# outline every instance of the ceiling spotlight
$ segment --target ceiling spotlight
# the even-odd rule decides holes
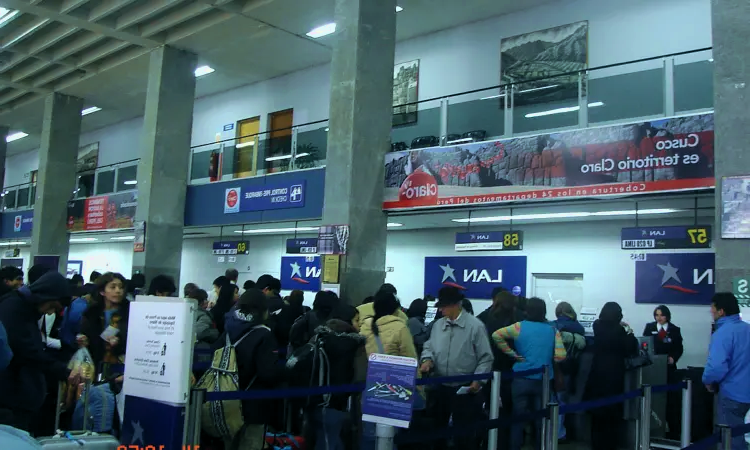
[[[395,10],[396,12],[397,13],[403,11],[403,7],[397,5]]]
[[[324,25],[323,25],[313,29],[305,34],[309,37],[316,39],[334,33],[336,30],[336,23],[329,23]]]

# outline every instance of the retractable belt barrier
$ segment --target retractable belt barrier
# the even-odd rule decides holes
[[[723,448],[731,448],[731,442],[724,442],[729,439],[739,437],[744,437],[745,434],[750,433],[750,424],[745,424],[729,428],[731,427],[723,425],[719,425],[720,431],[713,434],[699,441],[681,449],[682,450],[697,450],[716,449],[717,444],[721,443]]]
[[[666,385],[652,386],[652,393],[656,394],[657,393],[669,392],[674,391],[679,391],[683,389],[687,388],[687,382],[683,381],[683,382]]]

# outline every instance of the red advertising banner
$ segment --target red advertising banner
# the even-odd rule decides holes
[[[75,200],[68,203],[68,231],[90,231],[112,229],[132,228],[137,202],[137,193],[133,192],[114,194]]]
[[[710,188],[714,186],[714,129],[713,114],[703,114],[632,124],[578,130],[445,147],[437,147],[386,154],[385,163],[385,188],[384,209],[401,209],[573,198],[596,197]]]

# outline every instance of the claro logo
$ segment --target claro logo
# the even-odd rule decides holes
[[[696,147],[700,144],[700,139],[699,135],[695,134],[689,134],[687,137],[679,139],[669,140],[661,140],[656,142],[655,147],[658,150],[665,150],[685,148],[691,148]]]
[[[406,178],[399,190],[399,200],[409,202],[409,206],[428,206],[437,204],[438,192],[438,187],[436,181],[432,175],[422,171],[418,171],[411,174]]]

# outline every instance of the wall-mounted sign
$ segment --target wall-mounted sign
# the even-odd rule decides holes
[[[477,256],[473,257],[425,257],[425,283],[424,290],[425,294],[437,297],[439,289],[445,286],[452,286],[458,288],[468,299],[491,299],[493,290],[498,287],[502,287],[518,295],[525,296],[527,258],[523,256]]]
[[[286,254],[318,254],[318,238],[295,238],[293,239],[286,239]]]
[[[113,229],[133,228],[134,217],[137,204],[137,192],[127,192],[70,201],[67,208],[68,218],[67,226],[69,231],[85,231]]]
[[[316,256],[283,256],[281,259],[281,284],[282,290],[299,290],[316,292],[320,290],[321,282],[321,266],[320,257]]]
[[[636,303],[667,304],[683,304],[706,305],[710,303],[715,291],[714,276],[715,255],[711,253],[660,253],[646,255],[646,260],[635,262],[636,273],[635,282]]]
[[[146,221],[134,221],[134,252],[145,252],[146,226]]]
[[[248,241],[218,241],[213,243],[213,248],[212,253],[215,255],[245,255],[249,254],[249,246]]]
[[[464,143],[449,147],[436,147],[389,153],[385,156],[385,178],[384,209],[402,209],[420,207],[446,207],[521,201],[610,196],[710,188],[714,186],[714,121],[712,113],[590,129],[586,129],[476,143]]]
[[[501,231],[497,232],[468,232],[456,233],[455,242],[455,251],[470,251],[489,250],[510,251],[523,249],[523,232],[519,231]]]
[[[225,124],[223,127],[223,131],[230,131],[234,129],[234,123],[229,123],[231,124]]]
[[[19,269],[23,270],[23,258],[2,258],[4,259],[0,259],[0,267],[4,267],[9,266],[16,267]]]
[[[362,409],[362,421],[379,423],[402,428],[408,428],[411,420],[414,400],[415,396],[420,394],[415,387],[418,363],[415,358],[373,353],[369,357],[366,381],[366,388],[363,394]]]
[[[271,210],[278,209],[299,208],[305,206],[305,180],[299,180],[282,183],[278,182],[274,183],[270,183],[260,186],[254,186],[242,188],[238,187],[229,188],[225,190],[224,199],[224,214],[233,213]]]
[[[33,222],[33,211],[29,211],[14,216],[14,225],[13,232],[29,232],[32,230]]]
[[[318,253],[322,255],[341,255],[346,254],[349,237],[349,225],[330,225],[328,226],[322,226],[319,228],[318,243]]]
[[[750,277],[734,277],[733,280],[733,293],[737,299],[740,306],[746,307],[750,307]]]
[[[323,283],[330,284],[338,284],[339,282],[340,261],[341,255],[323,255]]]
[[[655,227],[623,228],[621,232],[621,248],[628,250],[659,249],[681,249],[710,248],[711,238],[711,226],[667,226],[665,227]]]

